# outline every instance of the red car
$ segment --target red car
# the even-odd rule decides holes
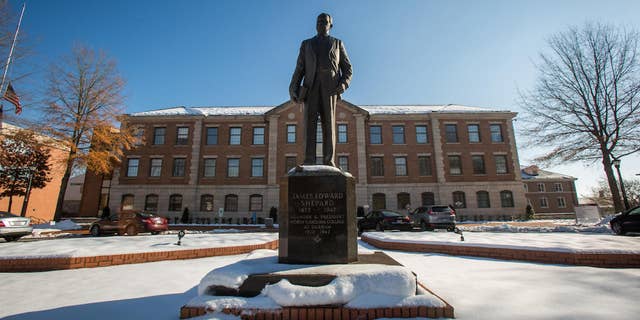
[[[92,236],[98,236],[102,234],[112,234],[117,233],[120,235],[136,235],[142,232],[149,232],[153,234],[158,234],[159,232],[168,230],[168,221],[167,219],[145,211],[134,211],[129,210],[125,211],[121,211],[119,215],[104,219],[99,220],[93,223],[89,229]]]

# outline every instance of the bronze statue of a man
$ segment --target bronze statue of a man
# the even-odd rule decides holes
[[[322,124],[323,140],[323,165],[335,166],[335,146],[336,140],[335,115],[337,100],[341,98],[341,94],[348,88],[352,75],[352,68],[344,46],[341,40],[329,36],[329,32],[332,26],[332,19],[329,14],[323,13],[318,16],[316,25],[317,35],[302,42],[295,70],[293,74],[289,89],[291,100],[297,103],[304,103],[305,160],[303,164],[308,165],[315,164],[316,132],[318,115]]]

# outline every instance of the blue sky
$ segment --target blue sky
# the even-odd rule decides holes
[[[518,91],[532,88],[536,75],[534,65],[540,52],[546,49],[545,40],[552,34],[589,21],[609,23],[640,29],[637,14],[640,10],[640,1],[418,1],[407,0],[387,1],[212,1],[196,0],[184,1],[146,0],[128,1],[70,0],[64,1],[28,0],[22,28],[25,43],[35,51],[29,61],[38,67],[29,78],[14,82],[15,89],[33,90],[43,85],[44,73],[49,63],[70,52],[74,44],[84,44],[95,49],[101,49],[117,61],[119,70],[126,81],[126,112],[134,112],[177,106],[278,105],[288,99],[288,86],[301,41],[315,34],[315,17],[322,12],[329,12],[334,18],[333,35],[344,41],[354,68],[353,84],[343,97],[354,104],[459,104],[521,111],[517,103]],[[579,191],[584,194],[602,173],[600,163],[586,168],[582,164],[549,167],[549,169],[577,176]],[[623,175],[630,177],[640,172],[640,157],[623,159]],[[539,151],[524,149],[525,139],[518,137],[521,161],[525,165]],[[17,17],[23,1],[9,0]]]

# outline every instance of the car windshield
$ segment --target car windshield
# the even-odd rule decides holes
[[[450,210],[450,208],[446,206],[434,206],[433,208],[432,206],[432,211],[435,212],[449,212]]]
[[[146,212],[139,212],[137,213],[140,217],[145,218],[150,218],[155,216],[154,214]]]
[[[0,218],[19,217],[18,216],[8,212],[0,212]]]
[[[382,211],[383,216],[388,217],[403,217],[404,215],[400,213],[392,211]]]

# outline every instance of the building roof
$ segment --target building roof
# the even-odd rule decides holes
[[[227,106],[205,107],[188,107],[180,106],[177,107],[153,110],[149,111],[132,113],[131,116],[136,117],[159,116],[226,116],[249,115],[262,115],[277,107],[271,106]],[[413,114],[436,113],[463,113],[508,112],[510,111],[449,104],[447,105],[369,105],[357,106],[371,114]]]
[[[575,177],[558,173],[553,172],[540,169],[536,166],[532,165],[533,166],[521,167],[521,174],[522,180],[572,180],[574,181],[578,179]]]

